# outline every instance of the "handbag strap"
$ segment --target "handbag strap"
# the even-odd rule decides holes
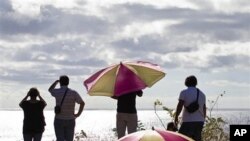
[[[196,101],[198,104],[199,94],[199,89],[197,87],[197,96]]]
[[[60,108],[61,107],[65,98],[66,94],[68,90],[68,87],[65,91],[63,98],[60,104]]]

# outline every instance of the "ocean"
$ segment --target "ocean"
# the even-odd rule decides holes
[[[82,141],[111,141],[116,140],[115,133],[112,129],[115,128],[116,112],[115,110],[85,110],[80,117],[76,119],[76,124],[75,131],[78,136],[82,129],[86,133],[87,137],[82,139]],[[18,110],[19,111],[7,110],[0,110],[1,119],[0,122],[0,141],[23,141],[22,134],[23,116],[23,112]],[[166,111],[160,110],[155,112],[154,110],[138,110],[138,118],[142,124],[145,129],[151,129],[153,126],[157,128],[164,128],[171,119],[171,118]],[[214,116],[221,116],[224,120],[228,122],[228,126],[231,124],[250,124],[250,109],[225,109],[223,110],[214,110],[211,114]],[[46,110],[44,111],[46,123],[45,131],[43,135],[42,141],[55,141],[54,129],[53,125],[54,115],[53,111]]]

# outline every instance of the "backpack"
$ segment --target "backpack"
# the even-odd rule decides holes
[[[199,97],[199,89],[197,89],[197,96],[196,100],[191,103],[187,106],[186,107],[187,111],[190,113],[192,113],[198,110],[199,109],[199,105],[198,101]]]

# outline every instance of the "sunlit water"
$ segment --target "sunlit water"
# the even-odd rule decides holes
[[[82,114],[76,121],[76,133],[78,133],[82,130],[87,134],[88,138],[83,139],[85,140],[91,141],[108,141],[115,140],[115,134],[112,130],[115,126],[116,110],[85,110]],[[0,141],[22,141],[23,111],[0,111],[1,118],[0,125]],[[138,117],[141,122],[146,129],[151,129],[153,126],[159,128],[163,128],[171,119],[166,111],[157,111],[155,114],[155,110],[138,110]],[[221,116],[227,121],[231,124],[250,124],[250,110],[221,110],[219,111],[213,111],[213,115]],[[55,140],[54,130],[53,125],[54,115],[53,111],[45,111],[45,116],[47,125],[46,125],[44,134],[43,135],[43,141],[50,141]],[[157,117],[156,113],[158,114],[161,120]]]

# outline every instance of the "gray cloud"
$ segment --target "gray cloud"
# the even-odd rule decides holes
[[[182,21],[178,24],[174,25],[170,28],[173,36],[180,34],[186,34],[188,33],[204,35],[210,37],[212,42],[216,40],[229,41],[233,41],[240,40],[245,41],[249,39],[250,25],[248,24],[250,21],[250,17],[249,13],[243,13],[239,12],[239,13],[235,12],[231,14],[213,11],[209,11],[208,9],[195,10],[193,9],[173,7],[162,8],[160,9],[153,6],[147,5],[133,4],[124,4],[122,5],[118,5],[112,9],[112,12],[115,8],[121,16],[117,16],[117,23],[129,24],[131,22],[147,22],[157,20],[177,20]],[[120,17],[124,17],[121,19]]]
[[[52,79],[56,76],[64,74],[73,75],[73,76],[90,74],[92,71],[101,66],[107,66],[107,62],[103,59],[97,57],[92,54],[92,48],[88,47],[88,44],[84,45],[81,45],[79,40],[65,40],[63,41],[53,42],[49,44],[41,45],[36,45],[24,48],[14,48],[4,49],[4,50],[0,48],[3,52],[1,58],[5,60],[4,66],[0,66],[0,70],[3,70],[3,74],[6,74],[0,76],[0,80],[14,81],[22,83],[41,83],[48,82],[52,77]],[[10,64],[18,64],[17,66],[13,66]]]
[[[250,40],[250,29],[249,25],[250,19],[249,12],[235,8],[233,12],[226,8],[229,12],[215,10],[212,1],[201,2],[196,0],[190,2],[198,7],[197,9],[177,7],[163,7],[159,8],[153,5],[140,3],[135,4],[127,2],[127,3],[115,5],[109,5],[101,4],[96,7],[87,7],[94,11],[93,13],[85,9],[85,2],[79,2],[78,6],[72,8],[48,4],[40,6],[40,13],[35,16],[16,11],[12,6],[11,1],[5,0],[0,0],[0,50],[1,54],[0,58],[1,62],[0,67],[1,93],[5,95],[0,100],[0,107],[15,107],[15,105],[10,105],[5,103],[6,97],[10,103],[17,103],[16,95],[24,92],[29,86],[38,84],[42,91],[47,92],[47,86],[61,75],[66,74],[70,76],[74,86],[81,85],[78,83],[96,71],[110,64],[125,60],[143,60],[159,64],[169,74],[163,82],[172,83],[173,88],[166,89],[166,92],[175,92],[179,84],[174,82],[182,81],[187,73],[198,73],[199,77],[204,79],[203,82],[221,82],[231,93],[238,92],[239,85],[244,84],[247,86],[241,89],[241,95],[249,95],[249,89],[246,84],[249,84],[249,75],[250,57],[245,47],[249,45]],[[156,22],[161,26],[162,31],[154,31],[153,27],[148,33],[145,27],[150,28],[151,24]],[[209,94],[217,93],[221,88],[216,86],[210,87],[206,87]],[[154,87],[153,93],[161,94],[165,93],[165,84],[162,84],[164,91],[160,88]],[[231,44],[239,48],[243,47],[245,52],[238,50],[231,51]],[[249,5],[249,2],[245,2],[241,4]],[[160,25],[165,22],[167,25]],[[235,86],[235,90],[230,87]],[[233,85],[227,84],[233,82]]]
[[[0,3],[0,15],[2,13],[9,12],[13,10],[12,7],[11,3],[9,2],[11,1],[5,0],[1,0]]]
[[[122,56],[126,56],[129,58],[137,57],[138,58],[148,59],[152,56],[149,55],[153,53],[160,55],[164,55],[169,53],[188,52],[189,52],[195,49],[189,46],[183,46],[177,43],[175,43],[175,46],[171,46],[172,42],[170,39],[166,39],[164,36],[162,37],[158,35],[151,35],[153,34],[149,35],[142,36],[135,40],[131,38],[127,39],[124,39],[112,42],[112,45],[114,49],[115,49],[117,53],[118,51],[117,56],[121,56],[121,58],[123,58]],[[123,52],[124,53],[119,53],[119,52]]]
[[[133,60],[148,60],[158,62],[167,68],[176,68],[188,66],[182,60],[174,55],[180,53],[191,53],[197,51],[200,45],[207,43],[242,41],[248,41],[250,33],[249,21],[250,17],[248,13],[239,13],[235,12],[231,14],[207,11],[207,9],[195,10],[196,9],[172,7],[159,8],[150,5],[136,4],[125,4],[113,5],[107,8],[100,8],[103,12],[103,17],[91,16],[72,12],[71,9],[56,8],[52,5],[40,6],[41,13],[36,17],[30,17],[19,14],[12,10],[11,4],[5,1],[1,7],[0,34],[2,40],[19,42],[23,40],[28,40],[22,36],[29,34],[30,40],[34,37],[41,42],[44,40],[51,40],[38,45],[30,43],[26,47],[20,48],[7,49],[3,50],[3,57],[6,60],[19,63],[32,62],[37,70],[43,70],[42,78],[46,78],[46,74],[53,75],[53,71],[61,73],[59,68],[63,68],[71,74],[80,75],[88,74],[92,70],[110,63],[107,59],[98,54],[110,50],[114,51],[114,55],[115,59],[120,60],[126,59]],[[164,28],[163,35],[155,33],[144,35],[134,38],[134,36],[117,38],[114,36],[119,34],[124,27],[133,23],[149,23],[153,21],[159,21],[162,20],[173,20],[179,22]],[[230,56],[216,56],[210,59],[208,64],[202,67],[194,64],[189,67],[205,70],[215,67],[230,67],[238,62],[246,66],[250,64],[241,60],[249,59],[249,56],[242,56],[232,55]],[[9,77],[15,76],[19,80],[26,78],[23,70],[9,69],[1,68],[11,74],[1,78],[6,79]],[[172,53],[170,60],[163,60],[160,56],[165,56]],[[29,73],[35,77],[37,72],[32,69]],[[84,69],[83,73],[75,69]],[[62,39],[57,36],[62,36]]]
[[[235,41],[239,40],[246,41],[250,34],[249,35],[250,26],[246,23],[250,22],[250,18],[249,14],[235,13],[237,14],[231,15],[223,15],[214,13],[214,15],[210,15],[209,17],[205,17],[208,15],[202,15],[205,16],[198,19],[194,19],[186,20],[186,21],[172,27],[173,31],[174,33],[174,31],[178,33],[196,33],[205,35],[209,37],[214,41],[216,40]],[[247,34],[247,39],[246,37]]]
[[[54,36],[58,34],[64,34],[62,33],[73,34],[103,34],[107,32],[109,26],[108,25],[107,21],[102,20],[96,17],[77,14],[73,14],[65,12],[63,9],[58,9],[50,5],[45,6],[41,7],[41,13],[42,14],[37,17],[31,18],[25,15],[22,15],[14,12],[11,14],[2,14],[1,17],[2,20],[0,21],[1,27],[1,31],[0,35],[2,36],[6,35],[25,34],[39,35],[50,36]],[[20,18],[16,18],[17,15]]]
[[[219,55],[221,56],[213,56],[211,59],[210,63],[208,67],[211,68],[218,68],[222,67],[235,68],[239,67],[248,66],[249,68],[250,64],[250,56],[242,55],[229,55],[225,56]],[[238,63],[235,63],[236,62]]]

